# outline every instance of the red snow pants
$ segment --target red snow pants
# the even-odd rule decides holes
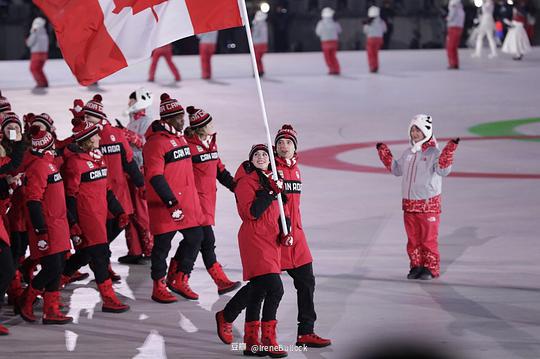
[[[410,268],[422,266],[428,268],[435,278],[440,275],[440,257],[438,247],[438,237],[440,218],[440,213],[416,213],[404,212],[404,223],[408,239],[407,246],[407,250],[410,260]]]
[[[373,72],[378,70],[379,66],[378,55],[379,51],[382,46],[383,42],[383,37],[369,37],[367,39],[366,48],[368,60],[369,69]]]
[[[43,69],[46,62],[48,58],[48,52],[35,52],[31,53],[30,62],[30,71],[35,80],[38,87],[48,87],[48,81],[44,73]]]
[[[321,43],[322,51],[323,49],[324,58],[329,70],[329,74],[336,74],[334,75],[340,74],[340,64],[337,58],[338,42],[339,41],[333,40],[331,41],[322,41]]]
[[[212,77],[211,62],[211,56],[215,53],[216,49],[216,44],[207,44],[203,43],[199,45],[199,49],[201,65],[201,73],[202,73],[201,77],[204,79],[209,79]]]
[[[169,44],[156,49],[152,53],[152,60],[149,72],[149,81],[154,81],[155,75],[156,70],[158,62],[161,57],[164,57],[170,69],[174,76],[176,81],[180,81],[181,79],[179,72],[172,59],[172,46],[173,45]]]
[[[259,74],[265,73],[264,72],[264,66],[262,60],[263,55],[268,51],[268,45],[265,43],[261,44],[255,44],[254,46],[256,61],[258,69]]]
[[[450,67],[459,67],[459,60],[458,49],[460,42],[462,32],[463,28],[461,27],[449,27],[447,32],[446,45],[447,54],[448,58],[448,62]]]

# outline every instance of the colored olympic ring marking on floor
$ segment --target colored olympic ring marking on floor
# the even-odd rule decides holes
[[[388,170],[381,164],[378,166],[371,166],[346,162],[338,159],[338,155],[349,151],[368,148],[373,151],[374,155],[378,157],[375,146],[378,141],[354,143],[316,148],[300,152],[299,155],[300,163],[314,167],[336,170],[369,173],[389,174]],[[472,178],[520,179],[540,179],[540,174],[506,173],[459,172],[451,172],[451,177]],[[480,136],[476,137],[461,137],[461,141],[510,140],[516,140],[533,139],[540,140],[540,136],[497,136],[489,137]],[[408,144],[408,140],[397,140],[395,141],[385,141],[386,145]],[[441,145],[447,142],[449,138],[437,139]]]
[[[526,119],[518,119],[484,123],[469,128],[469,131],[474,134],[486,137],[494,137],[507,136],[511,137],[516,136],[524,136],[521,138],[517,138],[518,140],[540,142],[540,138],[537,136],[527,136],[515,130],[518,127],[529,124],[534,123],[540,122],[540,118],[528,118]]]

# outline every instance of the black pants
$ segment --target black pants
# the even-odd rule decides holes
[[[294,284],[297,291],[298,321],[298,335],[304,335],[314,333],[314,324],[316,320],[316,313],[314,307],[314,299],[315,279],[313,273],[312,263],[309,263],[295,269],[287,270],[288,274],[293,278]],[[248,294],[251,281],[240,289],[231,299],[224,308],[224,317],[227,322],[233,322],[248,305]]]
[[[201,245],[201,252],[204,264],[207,269],[211,268],[215,264],[217,260],[215,252],[215,238],[212,226],[202,226],[203,236],[204,236]]]
[[[10,232],[11,246],[11,250],[13,257],[14,263],[17,268],[19,267],[19,259],[25,255],[28,244],[28,232]]]
[[[117,217],[115,218],[107,219],[106,224],[107,235],[108,243],[110,243],[115,240],[118,236],[123,230],[123,228],[120,228],[118,219]],[[109,248],[109,259],[112,253]]]
[[[78,270],[85,265],[90,264],[90,267],[94,274],[97,283],[100,284],[104,282],[109,278],[108,267],[110,262],[109,259],[109,244],[99,244],[96,245],[77,250],[75,254],[74,254],[67,260],[63,274],[67,276],[71,276]]]
[[[275,320],[280,301],[284,293],[283,285],[279,274],[272,273],[259,276],[251,279],[248,289],[248,301],[246,311],[246,322],[257,321],[261,320],[266,321]],[[262,320],[260,315],[261,304],[263,308],[262,313]]]
[[[293,278],[293,282],[297,292],[298,319],[298,335],[304,335],[314,333],[314,324],[316,320],[316,313],[314,307],[315,278],[313,274],[313,268],[311,262],[300,267],[288,270],[287,273]]]
[[[195,261],[200,250],[203,236],[203,232],[201,227],[194,227],[180,230],[183,238],[180,242],[174,258],[178,263],[178,270],[186,274],[190,274],[193,268]],[[167,270],[167,259],[171,246],[171,242],[177,231],[174,231],[154,236],[154,244],[151,257],[151,276],[154,281],[165,277]]]
[[[32,283],[32,287],[39,290],[44,290],[48,292],[54,292],[59,290],[60,280],[61,275],[64,269],[65,261],[65,252],[62,252],[40,258],[41,269],[37,275],[33,278]]]
[[[0,240],[0,301],[3,300],[5,294],[9,285],[15,274],[15,267],[10,246],[2,240]]]

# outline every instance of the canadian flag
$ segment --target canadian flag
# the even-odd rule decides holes
[[[243,25],[237,0],[32,0],[42,10],[53,26],[64,58],[80,84],[89,85],[125,67],[150,57],[152,50],[179,39],[206,32],[235,27]]]

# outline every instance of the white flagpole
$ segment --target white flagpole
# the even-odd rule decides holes
[[[264,98],[257,64],[249,20],[246,3],[245,0],[239,0],[241,10],[244,20],[249,47],[252,65],[253,67],[260,106],[262,113],[265,127],[271,167],[274,180],[278,180],[278,177],[270,133]],[[288,228],[286,222],[282,198],[281,193],[278,196],[278,202],[282,227],[284,230],[284,234],[288,234]]]

